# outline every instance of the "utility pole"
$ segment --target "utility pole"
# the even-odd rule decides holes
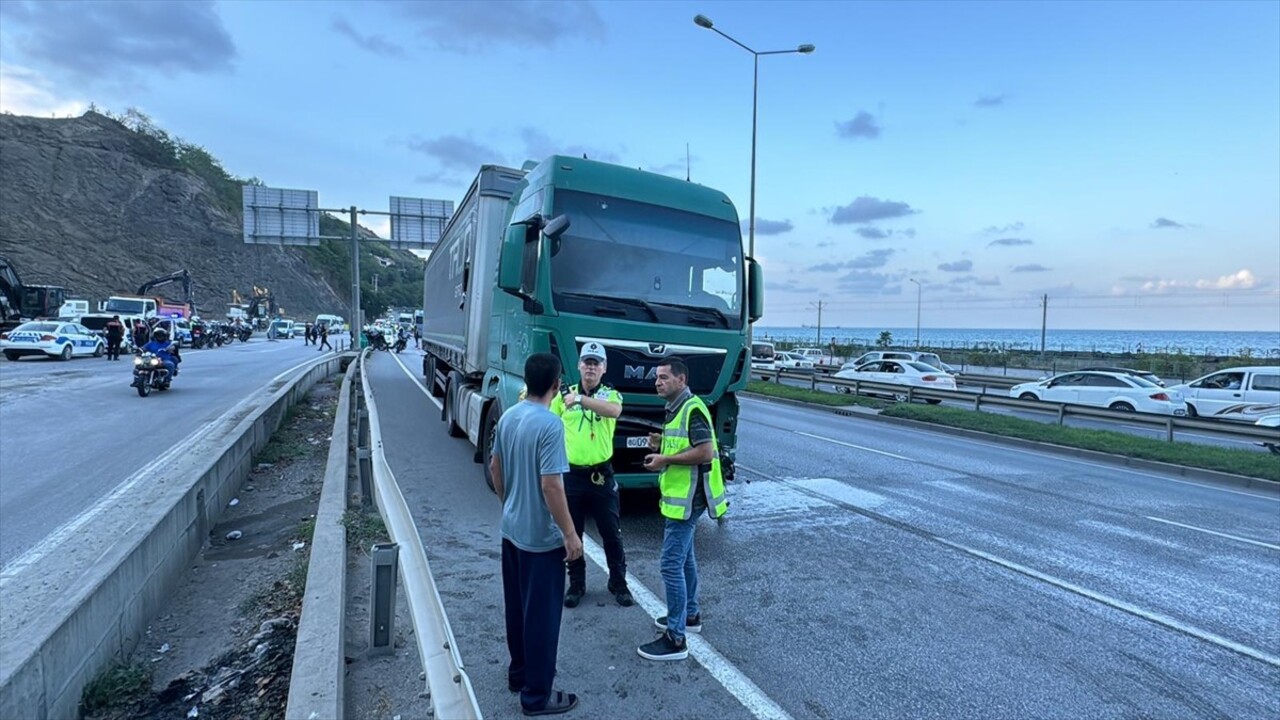
[[[378,274],[374,273],[372,277],[373,281],[373,289],[375,293],[378,292]]]
[[[818,301],[809,303],[811,307],[816,307],[818,312],[817,329],[816,346],[819,348],[823,347],[821,330],[822,326],[822,311],[826,303],[820,300]]]
[[[1041,340],[1041,355],[1043,361],[1046,351],[1046,339],[1047,317],[1048,296],[1045,293],[1042,297],[1042,317]]]
[[[921,313],[922,284],[917,280],[913,278],[909,278],[909,281],[917,285],[917,312],[916,335],[915,346],[918,351],[920,347]]]

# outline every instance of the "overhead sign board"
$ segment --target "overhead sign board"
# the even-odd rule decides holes
[[[438,242],[453,211],[454,205],[452,201],[390,196],[390,246],[397,249],[431,249]]]
[[[245,244],[302,245],[311,246],[320,245],[320,216],[318,206],[318,195],[316,191],[274,188],[257,185],[244,185],[243,190],[243,230]]]

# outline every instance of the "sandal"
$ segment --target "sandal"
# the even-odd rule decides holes
[[[578,704],[578,695],[571,693],[567,693],[557,690],[552,693],[551,697],[543,709],[537,710],[530,710],[522,707],[522,711],[525,716],[538,716],[558,714],[567,712],[575,708]]]

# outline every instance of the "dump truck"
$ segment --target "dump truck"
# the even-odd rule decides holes
[[[535,352],[550,352],[561,358],[566,383],[578,383],[577,360],[581,345],[597,341],[609,354],[603,382],[623,393],[624,409],[616,427],[613,462],[616,479],[622,488],[656,487],[657,475],[642,468],[649,433],[661,430],[665,407],[654,386],[657,367],[675,357],[690,367],[689,386],[711,409],[726,469],[732,468],[739,408],[736,393],[746,388],[750,372],[749,324],[763,315],[762,272],[757,262],[745,256],[737,211],[725,193],[667,176],[581,158],[554,156],[518,169],[483,165],[425,264],[422,332],[424,385],[442,401],[441,418],[451,436],[469,438],[490,488],[488,464],[498,417],[522,398],[524,360]]]

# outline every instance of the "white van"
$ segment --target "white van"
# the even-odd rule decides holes
[[[824,353],[822,349],[813,347],[800,347],[789,351],[794,354],[802,356],[803,358],[812,362],[815,366],[827,363],[828,356]]]
[[[1217,415],[1223,410],[1242,403],[1280,404],[1280,366],[1249,366],[1224,369],[1183,385],[1177,385],[1169,389],[1181,391],[1187,404],[1188,415],[1208,417]]]
[[[325,326],[328,330],[328,334],[333,335],[342,332],[344,320],[341,316],[330,314],[318,314],[315,319],[313,326],[318,330],[320,326]]]
[[[88,300],[70,299],[63,303],[58,312],[58,316],[60,320],[76,322],[82,316],[88,314],[90,310]]]
[[[753,341],[751,347],[751,368],[757,370],[764,370],[771,371],[776,369],[776,350],[774,345],[770,342],[758,341]]]

